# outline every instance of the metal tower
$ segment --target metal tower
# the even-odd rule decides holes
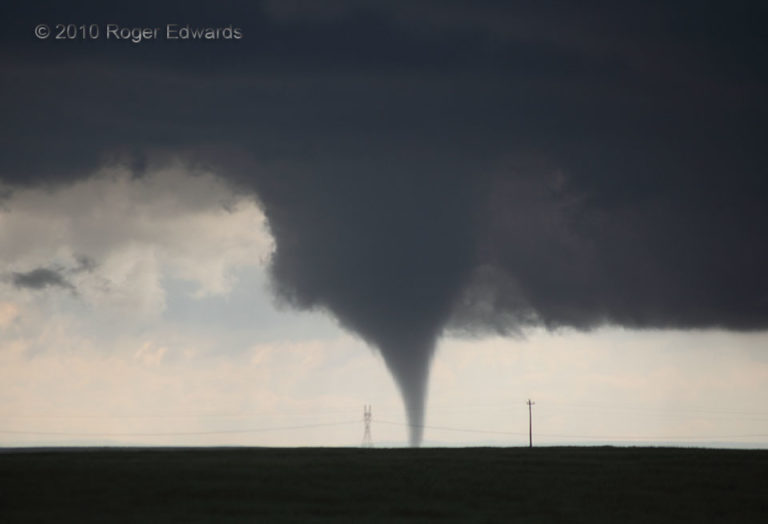
[[[372,439],[371,432],[372,410],[370,405],[364,405],[364,434],[362,444],[363,447],[373,447],[373,443]]]

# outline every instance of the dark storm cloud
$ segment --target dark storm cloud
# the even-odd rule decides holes
[[[609,323],[635,328],[719,328],[749,330],[768,328],[768,242],[768,175],[768,40],[765,3],[616,3],[402,2],[295,2],[237,5],[133,3],[127,10],[106,4],[15,6],[2,37],[2,178],[9,184],[61,183],[85,175],[106,162],[128,163],[144,169],[172,156],[215,169],[237,187],[257,194],[277,244],[271,267],[278,296],[296,307],[325,309],[380,349],[404,393],[411,423],[421,424],[426,379],[436,338],[445,331],[514,333],[529,325],[586,329]],[[32,35],[34,24],[87,20],[91,23],[239,25],[246,35],[241,42],[151,43],[36,41]]]
[[[43,289],[49,287],[58,287],[71,290],[75,290],[72,284],[58,271],[46,268],[38,268],[27,272],[14,272],[12,275],[12,284],[18,288],[25,288],[37,290]]]

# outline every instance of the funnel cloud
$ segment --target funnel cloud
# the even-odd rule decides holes
[[[51,1],[44,10],[21,7],[4,21],[2,98],[4,150],[0,163],[4,186],[67,184],[110,162],[133,166],[135,175],[174,159],[209,168],[261,203],[276,245],[270,266],[276,297],[294,308],[324,310],[380,351],[403,396],[413,446],[421,444],[430,366],[439,338],[449,332],[471,336],[520,334],[528,327],[591,329],[608,324],[631,328],[761,330],[768,328],[768,242],[768,176],[768,43],[766,6],[757,1],[720,4],[631,2],[612,7],[468,2],[383,3],[373,2],[264,2],[247,7],[184,4],[184,21],[171,9],[137,1],[123,8],[83,2],[90,19],[150,26],[171,23],[241,25],[244,37],[237,42],[127,43],[96,41],[77,46],[33,39],[34,25],[54,22],[62,7]],[[18,276],[21,286],[66,285],[51,273]]]

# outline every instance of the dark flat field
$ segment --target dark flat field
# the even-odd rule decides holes
[[[571,448],[358,449],[276,448],[26,450],[0,453],[0,522],[219,522],[224,521],[275,522],[618,522],[768,522],[768,451],[658,448]]]

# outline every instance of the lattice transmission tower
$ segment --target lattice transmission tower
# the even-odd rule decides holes
[[[366,447],[368,448],[373,447],[373,442],[371,432],[372,410],[370,405],[364,405],[364,415],[363,419],[364,423],[364,432],[362,444],[362,447]]]

